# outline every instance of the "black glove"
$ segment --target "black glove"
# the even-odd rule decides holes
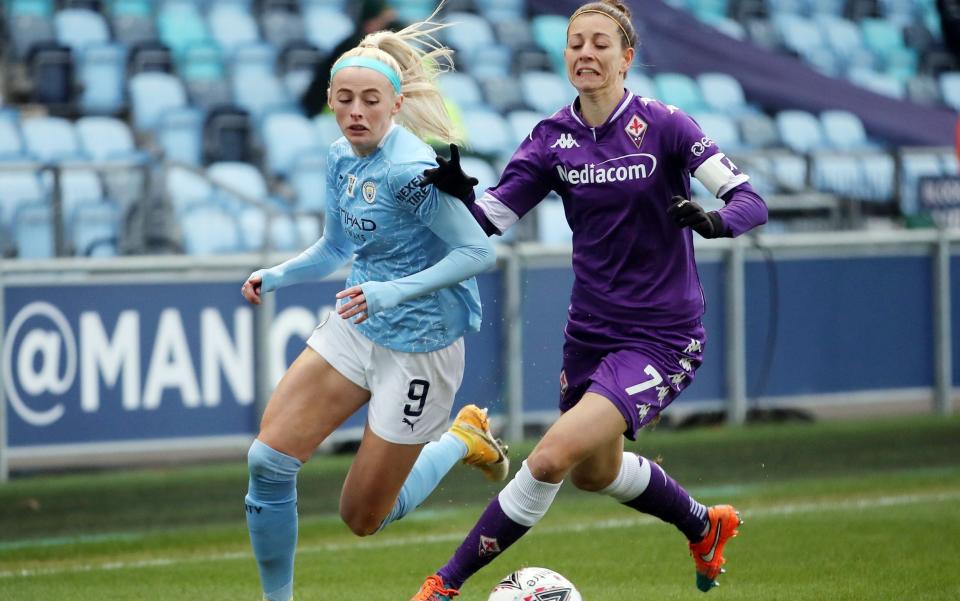
[[[726,230],[722,219],[716,211],[707,212],[697,203],[679,196],[672,196],[672,203],[667,211],[671,218],[681,227],[690,227],[704,238],[716,238],[726,236]]]
[[[449,160],[437,155],[438,167],[423,170],[423,178],[418,185],[422,187],[432,184],[439,190],[450,195],[458,198],[468,205],[474,198],[474,186],[478,185],[478,180],[464,173],[461,167],[459,149],[456,144],[450,143],[451,156]]]

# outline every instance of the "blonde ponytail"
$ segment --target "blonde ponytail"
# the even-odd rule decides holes
[[[411,25],[397,32],[385,31],[375,32],[364,37],[357,47],[345,53],[339,59],[356,56],[376,59],[388,65],[400,75],[401,89],[404,99],[397,121],[420,138],[460,143],[462,137],[454,126],[436,82],[436,74],[453,68],[452,50],[444,46],[434,37],[434,33],[450,25],[433,21],[442,6],[442,2],[426,20]]]

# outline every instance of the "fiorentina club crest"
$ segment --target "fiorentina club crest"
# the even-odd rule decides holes
[[[501,552],[497,539],[488,537],[481,535],[480,537],[479,550],[480,557],[497,554]]]
[[[625,131],[638,149],[641,145],[648,126],[644,121],[634,114],[629,121],[625,128]]]

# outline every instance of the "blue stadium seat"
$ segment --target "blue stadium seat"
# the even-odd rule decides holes
[[[153,8],[151,0],[111,0],[110,16],[112,28],[116,40],[122,44],[131,45],[148,40],[156,40],[157,34],[153,19]]]
[[[304,8],[305,35],[307,39],[325,53],[329,53],[343,40],[353,33],[355,27],[353,22],[343,11],[327,7],[311,5]]]
[[[166,194],[175,213],[178,217],[184,213],[188,207],[197,204],[202,204],[210,202],[212,198],[212,186],[203,176],[185,169],[175,167],[167,170],[165,177],[165,188]]]
[[[773,17],[773,23],[781,38],[785,47],[801,57],[807,57],[811,50],[824,48],[826,44],[820,28],[811,20],[795,14],[780,13]]]
[[[734,116],[749,112],[750,108],[746,101],[744,91],[738,80],[729,74],[716,72],[701,73],[696,77],[704,102],[710,109]]]
[[[26,147],[27,153],[38,160],[47,162],[71,159],[82,159],[83,155],[72,122],[59,117],[34,117],[25,119],[21,122],[21,130]]]
[[[510,76],[506,77],[492,77],[484,79],[481,84],[487,106],[502,114],[517,110],[527,109],[517,78]]]
[[[327,192],[326,177],[326,151],[315,150],[298,156],[290,167],[289,180],[294,192],[296,209],[300,211],[323,213],[326,208],[326,196]],[[304,240],[311,244],[314,240]]]
[[[815,17],[815,21],[821,28],[828,45],[842,62],[847,66],[873,67],[874,58],[871,52],[864,47],[860,30],[855,23],[847,19],[833,15],[821,14]]]
[[[665,104],[675,106],[687,113],[702,111],[707,108],[705,104],[700,90],[696,82],[688,76],[680,73],[667,72],[654,75],[653,79],[657,94],[657,98]]]
[[[906,93],[906,88],[904,82],[894,76],[878,72],[872,69],[859,67],[853,67],[848,70],[847,75],[849,80],[854,84],[876,93],[899,99],[905,98]]]
[[[737,125],[733,118],[724,113],[696,113],[690,116],[699,124],[701,129],[707,137],[711,138],[721,150],[727,153],[734,152],[741,150],[743,146]]]
[[[243,249],[249,252],[254,252],[266,249],[281,251],[292,251],[300,249],[304,246],[301,242],[297,226],[293,218],[290,214],[278,211],[269,216],[263,208],[252,206],[247,206],[238,212],[238,221],[242,237]],[[269,229],[269,243],[266,238]]]
[[[237,253],[244,249],[239,226],[233,215],[225,209],[214,203],[205,203],[192,205],[184,210],[180,219],[180,226],[183,242],[183,248],[188,255],[199,256],[205,255]]]
[[[495,39],[492,28],[489,22],[479,15],[461,12],[451,12],[446,15],[445,21],[454,25],[442,31],[443,37],[447,44],[458,52],[461,61],[471,65],[473,56],[479,49],[495,45]]]
[[[455,103],[458,108],[465,110],[482,107],[484,103],[480,88],[475,79],[471,76],[464,73],[451,71],[442,73],[438,77],[439,86],[445,98]]]
[[[525,18],[525,4],[524,0],[474,0],[474,3],[481,14],[489,21],[494,23],[509,20],[517,20]]]
[[[96,12],[84,9],[66,9],[57,12],[54,16],[54,28],[58,42],[70,48],[76,56],[80,55],[88,46],[96,44],[100,45],[108,43],[110,39],[109,29],[103,16]]]
[[[270,173],[277,176],[287,176],[297,157],[306,152],[324,152],[317,141],[317,133],[311,121],[299,113],[271,113],[264,118],[261,134],[265,151],[267,168]]]
[[[25,259],[39,259],[52,258],[54,254],[54,235],[52,221],[52,210],[49,204],[45,202],[20,205],[14,214],[12,228],[14,244],[18,258]]]
[[[224,104],[228,104],[231,100],[231,92],[225,76],[226,70],[224,66],[221,50],[217,45],[211,42],[191,46],[186,49],[179,62],[179,72],[185,83],[187,91],[192,103],[204,108],[210,108]]]
[[[235,75],[232,80],[232,88],[234,100],[237,105],[250,113],[256,123],[269,111],[285,111],[294,109],[294,105],[285,88],[275,75],[269,74],[246,73]]]
[[[779,190],[786,192],[800,192],[808,189],[808,167],[806,159],[802,156],[790,153],[773,153],[770,157],[773,176]]]
[[[780,135],[784,145],[798,153],[805,153],[825,147],[824,138],[819,120],[813,114],[800,110],[786,110],[778,112],[775,118]]]
[[[84,256],[107,257],[116,255],[122,216],[122,210],[114,203],[107,201],[98,203],[79,206],[69,221],[69,229],[75,256]]]
[[[207,174],[210,180],[216,184],[214,188],[214,197],[223,207],[240,209],[250,205],[233,191],[236,191],[256,201],[267,202],[269,198],[268,188],[261,172],[255,167],[247,163],[235,162],[217,162],[207,167]]]
[[[62,211],[65,221],[72,220],[79,207],[101,203],[104,198],[104,186],[97,173],[89,169],[77,169],[72,168],[62,170],[60,174],[60,195]],[[52,177],[42,177],[52,195]],[[52,175],[44,172],[44,176]]]
[[[304,23],[300,14],[282,10],[274,10],[267,8],[260,18],[260,23],[264,39],[277,48],[283,48],[294,42],[306,40],[306,36]]]
[[[397,11],[399,18],[405,22],[414,22],[421,21],[432,13],[436,6],[436,2],[432,0],[392,0],[391,4]]]
[[[158,8],[157,17],[157,29],[160,40],[170,48],[177,57],[181,56],[186,49],[192,45],[207,42],[210,38],[205,21],[200,13],[196,4],[187,0],[167,0]]]
[[[828,110],[821,113],[820,118],[826,142],[832,148],[839,150],[856,150],[865,148],[870,146],[863,124],[859,117],[852,112],[841,110]]]
[[[23,158],[25,150],[24,146],[17,123],[12,119],[1,118],[0,121],[0,160],[19,159]]]
[[[125,104],[125,73],[127,52],[124,46],[117,44],[97,44],[87,46],[80,56],[78,75],[83,88],[80,98],[80,107],[85,114],[117,114],[123,111]]]
[[[552,73],[535,71],[520,74],[520,84],[525,104],[535,111],[546,117],[551,115],[561,108],[571,103],[576,95],[576,91],[566,79]]]
[[[258,42],[259,43],[244,44],[237,47],[230,58],[232,77],[247,77],[257,75],[274,76],[277,59],[277,49],[268,43]]]
[[[536,15],[531,20],[531,28],[534,40],[539,47],[547,53],[551,60],[554,70],[562,74],[565,70],[563,55],[566,46],[568,21],[567,17],[556,15]]]
[[[737,163],[741,170],[749,176],[749,181],[752,187],[762,196],[768,196],[777,193],[777,184],[772,161],[766,154],[752,153],[747,155],[743,159],[739,159]]]
[[[864,194],[864,181],[862,177],[862,165],[854,155],[831,152],[817,152],[812,154],[811,171],[811,177],[813,185],[817,190],[837,194],[847,198],[861,198]]]
[[[248,8],[232,2],[220,0],[216,2],[211,6],[207,15],[208,26],[211,36],[225,53],[229,54],[237,47],[244,44],[257,42],[259,38],[257,25]]]
[[[651,98],[656,98],[656,88],[651,78],[643,72],[635,70],[631,70],[627,74],[625,82],[625,86],[637,96]]]
[[[510,74],[513,57],[513,51],[508,45],[492,43],[490,45],[477,47],[465,59],[467,70],[474,77],[481,80],[493,77],[505,77]]]
[[[11,224],[18,208],[22,205],[34,203],[46,203],[47,195],[37,174],[32,171],[22,171],[0,170],[0,208],[0,225]],[[0,251],[4,250],[0,245]]]
[[[544,117],[537,112],[523,110],[509,112],[506,117],[512,131],[512,135],[511,139],[515,148],[518,147],[525,138],[530,135],[534,128]]]
[[[12,2],[8,10],[6,17],[7,24],[6,29],[12,39],[15,58],[22,59],[26,57],[31,47],[38,43],[54,41],[55,37],[54,29],[51,22],[52,6],[53,2],[44,0],[37,2]]]
[[[177,161],[193,165],[200,165],[202,161],[203,142],[202,137],[203,112],[195,107],[184,106],[166,110],[160,117],[156,128],[155,137],[158,144],[162,150],[164,159],[168,161]]]
[[[135,128],[142,131],[152,130],[156,127],[162,114],[167,110],[187,106],[187,99],[185,89],[179,80],[174,76],[164,73],[147,72],[134,75],[129,81],[129,94]]]
[[[894,195],[894,183],[896,167],[893,157],[885,153],[857,155],[863,177],[863,192],[860,198],[864,200],[883,203],[892,202]]]
[[[781,142],[779,133],[776,124],[772,118],[765,114],[759,113],[741,116],[738,120],[741,134],[741,138],[746,146],[759,149],[780,146]]]
[[[63,112],[67,111],[73,105],[75,98],[74,64],[70,49],[55,42],[39,43],[32,45],[26,59],[27,69],[32,82],[32,88],[30,92],[30,98],[32,102],[54,107]]]
[[[463,122],[466,129],[467,147],[473,152],[489,156],[496,156],[512,152],[514,148],[512,142],[512,138],[509,127],[504,119],[495,112],[483,109],[474,109],[463,111]]]

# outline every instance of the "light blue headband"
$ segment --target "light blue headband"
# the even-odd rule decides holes
[[[400,78],[396,71],[382,61],[373,58],[358,56],[352,56],[340,60],[332,67],[330,75],[330,80],[340,70],[347,67],[361,67],[374,70],[386,76],[395,90],[397,94],[401,94],[401,83]]]

